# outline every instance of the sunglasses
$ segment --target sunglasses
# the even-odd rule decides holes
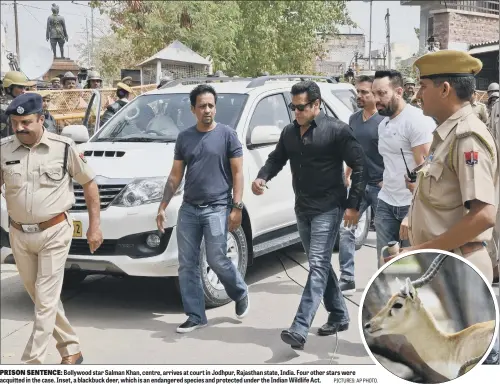
[[[288,107],[293,111],[297,110],[301,111],[301,112],[305,110],[305,109],[308,105],[312,105],[316,100],[313,100],[308,103],[304,104],[295,105],[292,103],[290,103]]]

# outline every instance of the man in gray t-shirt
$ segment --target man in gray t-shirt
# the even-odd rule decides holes
[[[355,113],[349,118],[349,124],[352,129],[357,140],[361,145],[365,153],[366,175],[367,184],[364,197],[361,203],[359,212],[361,214],[371,207],[376,211],[378,193],[380,192],[383,177],[384,165],[383,159],[378,150],[378,126],[384,117],[379,115],[376,108],[374,97],[371,91],[372,82],[372,78],[368,76],[361,76],[357,79],[356,86],[358,97],[357,99],[358,107],[363,108]],[[355,233],[356,227],[347,228],[341,225],[339,243],[340,287],[344,295],[349,295],[355,293],[354,268],[354,258],[356,246],[355,239]],[[350,168],[346,169],[346,183],[350,186]]]
[[[194,88],[190,95],[191,108],[197,119],[197,124],[179,134],[176,143],[173,167],[165,187],[164,196],[158,211],[157,224],[159,230],[164,233],[165,209],[179,187],[186,169],[183,203],[179,211],[176,230],[178,248],[179,270],[179,282],[183,305],[188,319],[176,329],[178,333],[186,333],[207,325],[207,319],[205,311],[205,295],[200,274],[200,248],[204,237],[207,263],[224,287],[228,296],[237,303],[235,310],[237,318],[243,318],[248,313],[249,307],[248,289],[241,275],[227,255],[227,232],[239,229],[242,221],[243,168],[242,155],[242,147],[233,128],[214,122],[217,95],[213,87],[203,84]]]

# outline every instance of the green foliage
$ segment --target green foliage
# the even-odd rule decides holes
[[[156,53],[175,40],[180,41],[204,57],[211,56],[214,63],[214,70],[222,69],[227,75],[254,76],[265,70],[273,74],[295,73],[313,73],[315,58],[323,55],[322,40],[337,32],[336,25],[354,25],[348,16],[345,1],[208,1],[93,1],[92,5],[99,8],[102,13],[106,13],[112,21],[113,38],[120,42],[127,41],[127,46],[131,48],[127,53],[127,60],[135,65]],[[111,52],[107,49],[95,54],[116,58],[123,52]],[[117,51],[123,45],[117,44]],[[101,58],[102,62],[109,61]]]

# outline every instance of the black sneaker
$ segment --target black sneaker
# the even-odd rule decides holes
[[[349,323],[341,324],[331,324],[327,323],[322,326],[322,327],[318,329],[317,333],[321,336],[325,336],[334,335],[334,334],[340,332],[345,331],[349,328]]]
[[[244,298],[235,303],[235,309],[237,318],[241,319],[245,317],[248,314],[250,306],[249,301],[249,295],[247,294]]]
[[[287,330],[283,330],[281,333],[281,338],[283,342],[290,345],[292,349],[297,350],[302,350],[304,349],[305,339],[300,335],[294,332]]]
[[[191,320],[188,320],[182,324],[177,328],[177,332],[180,333],[188,333],[195,330],[199,328],[202,328],[207,326],[207,324],[200,324],[195,322]]]
[[[356,291],[355,282],[353,281],[349,281],[341,279],[340,279],[339,283],[341,291],[342,291],[343,295],[349,296],[350,295],[354,294]]]

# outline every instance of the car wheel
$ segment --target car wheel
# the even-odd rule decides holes
[[[77,287],[80,283],[84,281],[87,276],[86,272],[70,270],[65,270],[63,282],[63,289],[72,289]]]
[[[218,277],[208,265],[206,258],[206,251],[204,241],[202,241],[200,253],[200,262],[201,276],[205,299],[205,305],[207,308],[218,307],[226,304],[231,301]],[[241,227],[228,234],[227,249],[227,255],[240,273],[244,279],[245,278],[248,262],[248,247],[244,231]],[[179,277],[175,278],[175,285],[180,294]]]
[[[359,250],[364,244],[368,235],[371,219],[371,210],[367,208],[361,216],[359,220],[358,225],[355,232],[355,250]],[[340,232],[339,234],[338,232],[334,248],[335,251],[339,251]]]

